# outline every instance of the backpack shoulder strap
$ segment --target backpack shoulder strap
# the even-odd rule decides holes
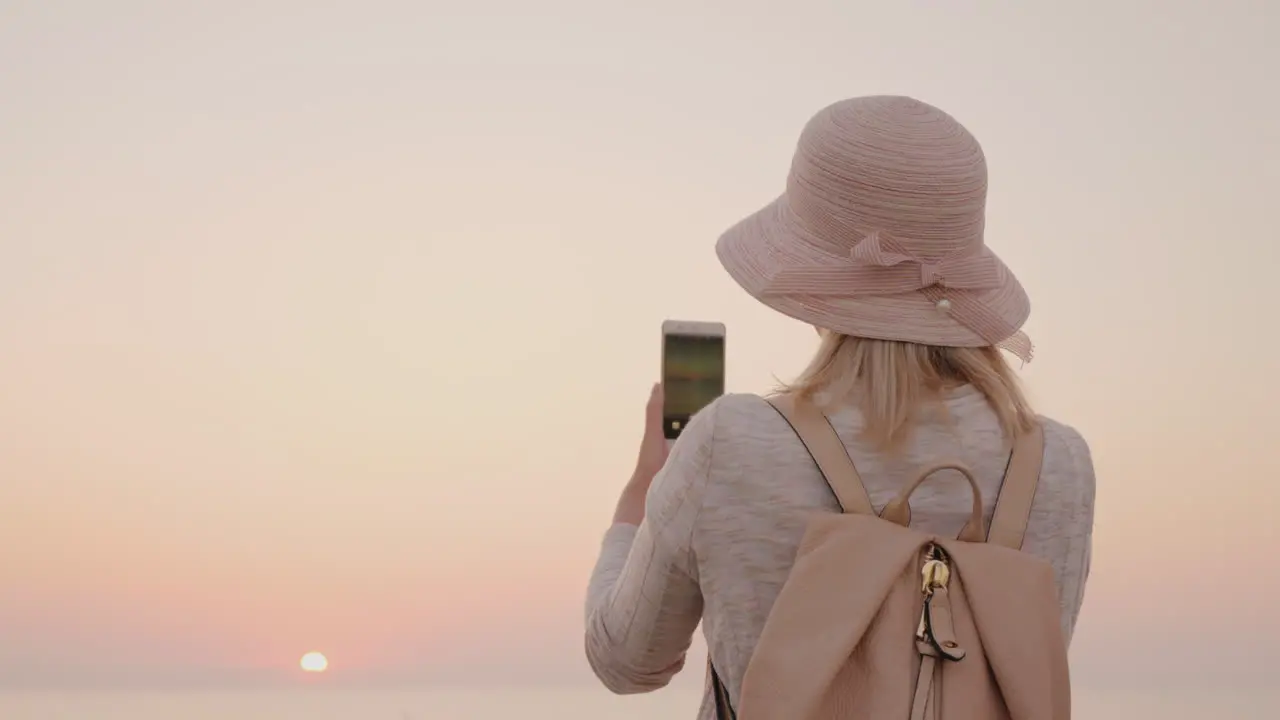
[[[825,415],[813,403],[800,400],[792,395],[781,395],[768,398],[768,402],[790,425],[808,451],[845,513],[875,514],[866,488],[843,443]]]
[[[1022,546],[1032,504],[1036,493],[1044,455],[1044,427],[1037,421],[1033,429],[1016,436],[1008,466],[997,500],[987,542],[1018,550]]]

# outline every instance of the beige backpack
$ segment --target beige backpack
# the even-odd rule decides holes
[[[772,609],[744,676],[736,710],[713,667],[709,669],[719,720],[1067,720],[1071,712],[1066,648],[1061,629],[1054,574],[1049,563],[1020,551],[1043,457],[1043,428],[1016,438],[988,535],[984,522],[982,496],[970,470],[957,463],[942,463],[923,472],[877,515],[855,468],[829,421],[812,405],[784,396],[769,399],[800,437],[843,508],[843,514],[819,513],[808,525],[792,570]],[[910,529],[910,495],[928,477],[946,468],[957,470],[971,483],[973,502],[970,520],[956,539],[937,537]]]

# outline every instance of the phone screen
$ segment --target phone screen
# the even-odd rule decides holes
[[[663,371],[664,406],[663,417],[665,438],[676,439],[693,415],[724,393],[725,349],[725,338],[721,336],[666,334],[664,338]]]

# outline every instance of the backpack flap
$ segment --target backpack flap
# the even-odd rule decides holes
[[[853,696],[859,699],[857,709],[845,708],[848,718],[908,718],[910,698],[902,693],[920,660],[913,641],[922,604],[911,597],[919,595],[919,562],[927,537],[869,515],[818,515],[809,525],[788,579],[772,608],[742,681],[737,716],[743,720],[792,720],[830,716],[823,709]],[[890,602],[890,595],[906,596],[906,602]]]
[[[972,544],[943,540],[938,542],[949,554],[963,585],[967,615],[982,643],[982,651],[1012,719],[1056,720],[1070,718],[1070,689],[1066,644],[1063,636],[1054,573],[1048,562],[1025,553],[991,544]],[[957,669],[963,667],[967,661],[954,664]],[[951,688],[958,683],[948,681]]]

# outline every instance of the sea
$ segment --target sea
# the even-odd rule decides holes
[[[694,720],[698,700],[694,692],[685,690],[620,697],[592,688],[437,689],[414,691],[356,691],[319,688],[223,692],[0,691],[0,720],[543,720],[588,720],[601,717],[617,720]],[[1272,720],[1276,718],[1275,690],[1185,693],[1173,690],[1140,694],[1075,692],[1073,717],[1088,720]]]

